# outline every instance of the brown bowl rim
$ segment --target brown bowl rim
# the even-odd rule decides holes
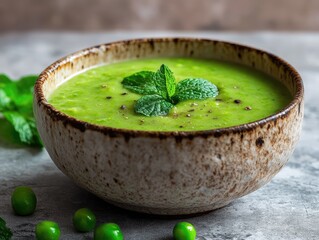
[[[213,136],[218,137],[225,134],[229,135],[231,133],[241,133],[252,130],[259,126],[262,127],[268,123],[280,118],[285,118],[291,110],[299,104],[298,110],[300,113],[300,104],[304,95],[304,89],[302,79],[301,77],[294,67],[280,57],[266,51],[256,48],[227,41],[225,41],[201,38],[173,37],[164,37],[160,38],[141,38],[125,40],[121,40],[89,47],[70,54],[56,61],[43,70],[36,82],[34,88],[35,101],[39,106],[42,105],[50,117],[56,120],[61,121],[66,125],[69,125],[82,131],[89,130],[97,131],[109,136],[123,136],[127,139],[131,137],[153,137],[160,138],[175,137],[188,138]],[[172,41],[176,42],[181,41],[205,41],[215,44],[219,43],[228,45],[241,49],[245,49],[251,51],[255,51],[260,54],[266,54],[270,59],[288,70],[296,83],[297,90],[291,102],[278,112],[269,116],[249,123],[237,125],[229,127],[206,130],[188,131],[155,131],[135,130],[120,128],[116,128],[93,124],[72,117],[58,110],[49,104],[42,91],[42,87],[47,78],[62,65],[70,61],[71,59],[79,57],[85,53],[90,53],[103,46],[107,48],[117,44],[133,44],[149,42],[164,42],[167,41]]]

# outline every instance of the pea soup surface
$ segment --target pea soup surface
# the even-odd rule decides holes
[[[232,126],[251,122],[276,113],[290,102],[292,97],[286,88],[281,84],[267,75],[247,67],[236,64],[219,61],[189,58],[157,58],[151,59],[134,60],[96,67],[74,76],[60,86],[50,95],[48,100],[56,109],[80,120],[95,124],[117,128],[158,131],[182,131],[205,130]],[[177,82],[187,78],[203,78],[215,84],[220,89],[217,97],[204,100],[190,100],[178,103],[167,116],[148,117],[134,113],[134,104],[142,95],[133,93],[123,87],[121,83],[123,78],[137,72],[146,70],[157,71],[161,64],[166,64],[173,72]]]

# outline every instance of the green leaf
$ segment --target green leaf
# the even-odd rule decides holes
[[[33,98],[34,86],[36,79],[37,81],[38,76],[32,75],[28,76],[25,76],[19,79],[16,83],[17,94],[16,95],[14,99],[15,105],[25,111],[28,108],[29,113],[34,114],[32,113],[33,109],[32,110]]]
[[[22,108],[25,110],[27,105],[32,113],[33,91],[34,86],[37,76],[33,75],[23,77],[17,81],[11,81],[5,74],[0,74],[0,111],[7,111]]]
[[[174,102],[178,102],[188,100],[197,100],[206,99],[212,97],[216,97],[218,94],[218,88],[212,83],[204,79],[198,78],[190,78],[183,80],[177,84],[176,91],[176,92],[173,98]]]
[[[42,146],[42,144],[36,128],[35,122],[33,118],[29,118],[25,116],[18,112],[8,111],[6,111],[2,113],[5,118],[6,119],[12,124],[15,130],[19,135],[21,142],[36,146]]]
[[[161,96],[165,99],[170,99],[170,96],[168,92],[167,86],[171,84],[172,80],[173,79],[169,78],[170,74],[167,72],[171,70],[167,69],[169,68],[163,64],[162,64],[159,70],[155,73],[153,77],[155,85],[157,89],[157,94]],[[168,75],[166,76],[166,73]],[[175,78],[174,81],[175,83]],[[172,91],[171,89],[170,91]],[[174,87],[175,89],[175,86]]]
[[[123,86],[124,87],[129,90],[135,93],[136,93],[143,95],[157,94],[157,89],[153,80],[153,77],[154,73],[150,71],[141,71],[129,76],[124,78],[122,82]]]
[[[141,97],[136,103],[135,106],[135,112],[139,113],[146,116],[160,116],[167,115],[172,107],[174,106],[173,104],[165,100],[162,96],[156,95],[149,95]]]
[[[4,74],[0,74],[0,88],[2,88],[2,86],[8,83],[12,82],[10,78],[6,75]]]
[[[27,94],[35,92],[34,91],[34,85],[38,77],[37,75],[27,75],[29,76],[24,76],[19,79],[16,83],[17,88],[20,94],[24,94],[27,93]]]
[[[19,134],[16,132],[11,123],[4,118],[0,118],[0,144],[3,146],[10,146],[10,147],[14,146],[19,148],[24,147],[25,147],[25,144],[24,144],[20,141]]]
[[[4,75],[0,75],[0,111],[10,110],[14,109],[14,104],[13,100],[14,98],[17,94],[17,90],[14,82],[10,81],[9,78],[3,76],[6,76]]]
[[[11,100],[7,95],[4,89],[0,89],[0,112],[13,109],[13,104]]]
[[[0,111],[7,122],[11,124],[17,134],[11,137],[17,138],[21,142],[31,145],[36,146],[42,146],[40,138],[36,128],[33,113],[33,92],[34,84],[38,76],[33,75],[27,76],[21,78],[17,81],[11,81],[5,74],[0,74]],[[1,134],[4,135],[3,131]]]
[[[10,229],[6,226],[6,222],[0,217],[0,240],[10,240],[12,236],[12,233]]]
[[[162,64],[159,70],[159,72],[165,80],[166,88],[169,98],[173,96],[175,93],[176,83],[175,78],[172,71],[169,68],[169,67],[164,64]]]

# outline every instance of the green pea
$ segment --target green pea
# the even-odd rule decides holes
[[[104,223],[97,227],[94,232],[94,240],[122,240],[124,239],[123,234],[120,228],[117,224],[113,223]]]
[[[16,187],[12,194],[11,198],[11,202],[13,210],[14,210],[15,214],[23,216],[30,215],[34,213],[36,207],[37,201],[36,195],[35,194],[31,188],[26,186],[18,186],[20,187]]]
[[[176,224],[173,231],[173,235],[175,240],[195,240],[196,236],[196,230],[194,226],[190,223],[186,222],[180,222]]]
[[[96,218],[93,212],[89,209],[85,208],[81,208],[76,211],[73,216],[73,224],[76,230],[80,232],[88,232],[94,229],[94,228],[96,224]]]
[[[60,236],[60,229],[57,223],[52,221],[42,221],[36,225],[35,234],[36,232],[36,239],[39,240],[58,240]]]

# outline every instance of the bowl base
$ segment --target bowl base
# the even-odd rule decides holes
[[[168,216],[175,217],[180,216],[184,216],[186,215],[190,217],[207,213],[208,212],[219,209],[227,205],[232,201],[223,202],[219,202],[211,205],[199,207],[185,208],[159,208],[140,206],[133,205],[106,200],[105,201],[115,206],[128,210],[136,212],[155,215]]]

